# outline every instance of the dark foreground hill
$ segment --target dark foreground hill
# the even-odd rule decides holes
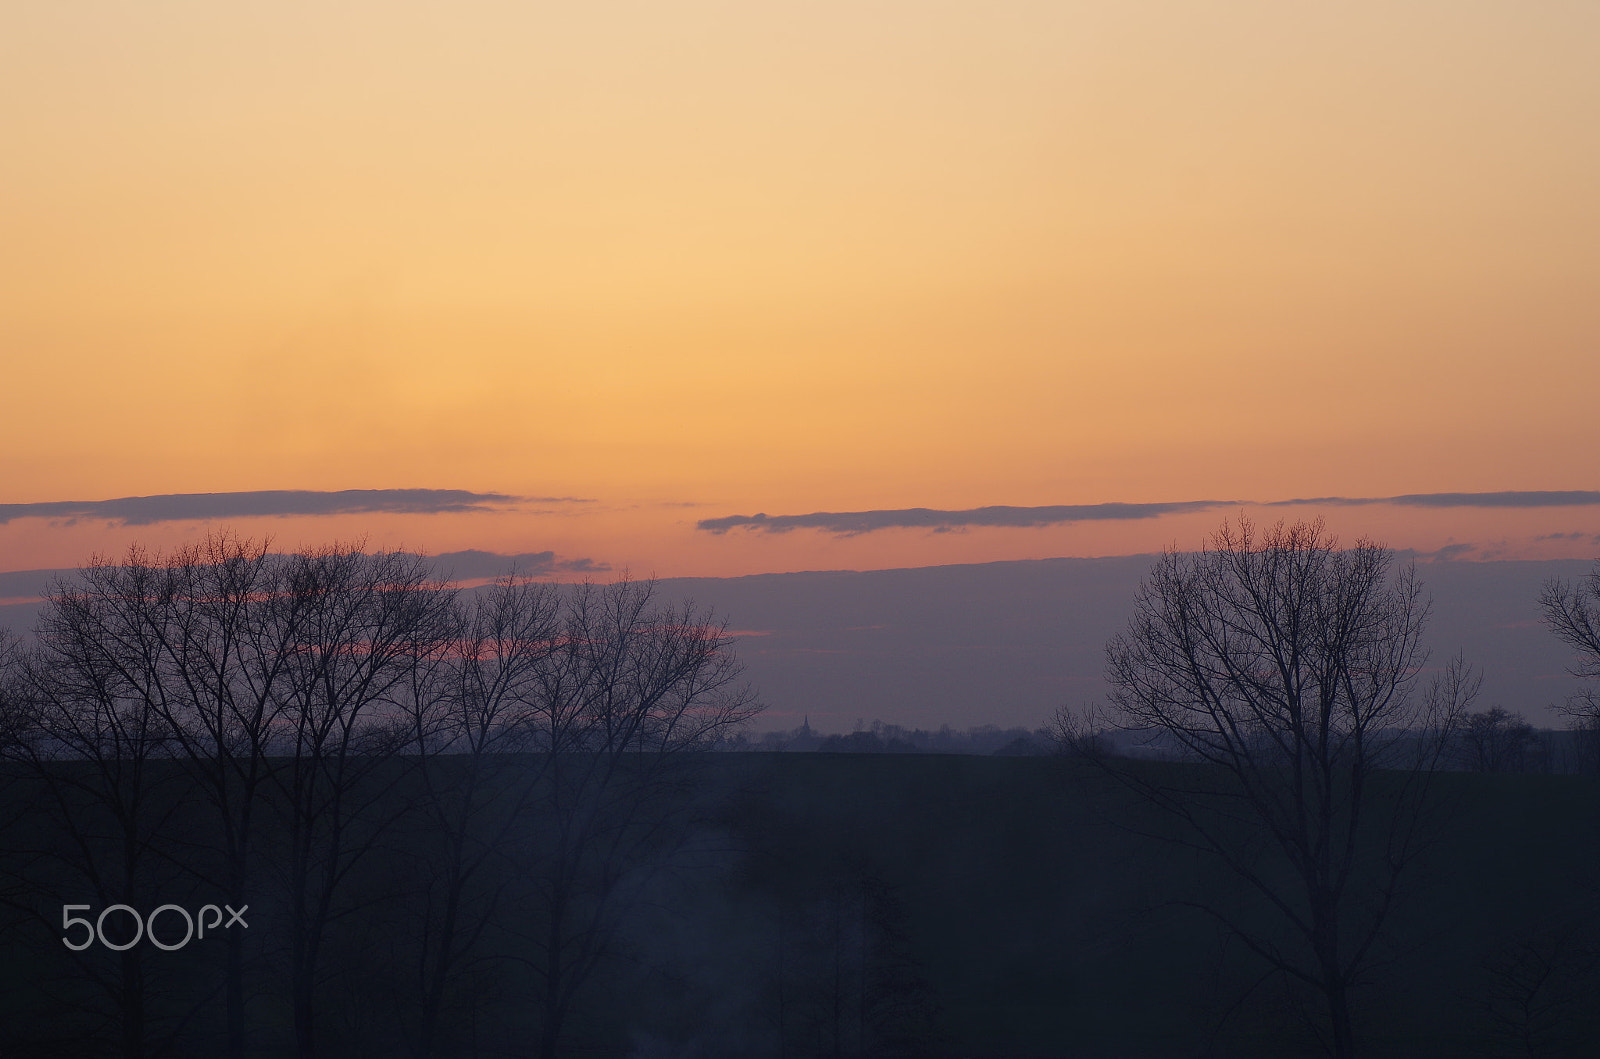
[[[606,939],[571,1002],[558,1054],[602,1056],[1313,1056],[1316,999],[1263,972],[1262,962],[1193,905],[1238,892],[1207,860],[1145,834],[1168,826],[1091,766],[1058,758],[730,753],[709,756],[659,833],[578,894]],[[1588,1055],[1600,1053],[1596,918],[1600,863],[1600,786],[1581,776],[1440,774],[1436,783],[1451,812],[1429,861],[1410,879],[1381,964],[1356,997],[1357,1027],[1371,1056]],[[34,773],[5,775],[4,925],[0,988],[0,1050],[5,1054],[221,1054],[218,933],[169,952],[152,947],[67,949],[61,906],[88,904],[91,920],[104,908],[84,867],[110,872],[122,855],[105,820],[63,829],[54,789]],[[383,778],[381,819],[328,928],[318,1006],[322,1055],[403,1055],[415,1039],[420,965],[437,939],[432,870],[438,847],[415,810],[416,794],[402,764]],[[507,840],[518,848],[475,881],[468,895],[495,913],[456,938],[467,953],[442,1000],[438,1055],[532,1054],[549,997],[537,967],[549,841],[531,816]],[[285,984],[296,911],[285,890],[287,836],[269,829],[255,862],[247,929],[252,1055],[294,1054]],[[156,762],[170,773],[155,789],[167,832],[151,847],[141,914],[167,903],[193,912],[214,899],[205,808],[171,762]],[[119,1022],[109,985],[138,953],[143,1022],[132,1036]],[[179,913],[165,912],[158,930],[169,945],[184,932]],[[123,911],[104,921],[106,941],[127,941]]]

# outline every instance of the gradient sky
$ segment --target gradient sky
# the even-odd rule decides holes
[[[707,531],[700,519],[852,512],[1599,489],[1600,419],[1600,4],[1403,0],[1312,5],[1259,2],[808,3],[212,2],[18,0],[0,11],[0,358],[0,506],[204,493],[432,489],[528,498],[439,513],[395,510],[138,520],[103,513],[22,515],[0,523],[0,570],[69,566],[137,539],[168,544],[222,522],[290,545],[353,537],[435,551],[477,548],[671,576],[1115,554],[1197,544],[1233,507],[1045,525]],[[1522,505],[1261,507],[1262,516],[1325,512],[1334,532],[1447,555],[1588,558],[1600,550],[1600,505]]]

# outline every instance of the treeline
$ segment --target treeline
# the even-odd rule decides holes
[[[670,858],[688,833],[695,759],[760,709],[742,679],[723,625],[689,605],[662,605],[647,582],[557,587],[512,576],[470,594],[452,591],[419,556],[333,546],[290,556],[222,534],[165,557],[134,550],[122,563],[96,562],[49,592],[32,638],[0,645],[6,805],[3,891],[10,972],[33,961],[33,981],[58,1008],[7,1019],[5,1050],[94,1054],[344,1054],[383,1042],[424,1055],[455,1051],[485,1027],[476,1015],[502,979],[518,981],[519,1051],[558,1055],[574,1000],[603,957],[635,872]]]
[[[736,751],[853,753],[913,753],[1036,756],[1074,752],[1061,733],[1045,727],[1035,729],[981,725],[958,730],[946,724],[938,729],[909,728],[876,720],[858,724],[851,733],[822,733],[811,728],[808,720],[788,731],[770,731],[754,738],[742,731],[732,731],[717,742],[717,749]],[[1580,723],[1566,729],[1537,729],[1520,714],[1494,706],[1487,710],[1463,714],[1436,766],[1452,771],[1600,774],[1600,729]],[[1187,759],[1183,747],[1160,731],[1101,729],[1094,734],[1104,751],[1126,757],[1179,761]]]
[[[1446,757],[1449,767],[1475,772],[1534,772],[1593,775],[1600,774],[1600,730],[1590,724],[1579,722],[1566,729],[1537,729],[1527,722],[1521,714],[1495,707],[1488,710],[1468,714],[1451,738]]]
[[[1520,715],[1495,706],[1485,711],[1464,713],[1456,727],[1444,736],[1444,746],[1430,766],[1439,770],[1493,773],[1543,773],[1567,775],[1600,775],[1600,730],[1582,724],[1564,729],[1535,728]],[[1096,752],[1124,758],[1177,762],[1197,760],[1180,742],[1160,730],[1101,728],[1091,734]],[[1052,751],[1080,755],[1085,748],[1056,732],[1035,733],[1035,743],[1046,743]],[[1394,735],[1392,752],[1397,761],[1416,760],[1417,744],[1423,735]]]
[[[814,751],[838,753],[921,753],[1035,756],[1056,752],[1058,742],[1048,729],[1003,728],[993,725],[974,726],[961,731],[945,725],[936,730],[909,728],[876,720],[867,725],[859,722],[854,731],[846,734],[825,734],[812,729],[808,720],[788,731],[771,731],[753,740],[742,732],[734,733],[720,744],[722,749],[748,751]]]

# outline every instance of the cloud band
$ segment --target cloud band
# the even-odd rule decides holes
[[[171,494],[92,501],[59,501],[0,505],[0,525],[22,518],[83,519],[107,520],[125,525],[146,525],[160,522],[230,518],[313,516],[377,513],[400,514],[427,514],[493,511],[521,501],[578,502],[576,498],[525,498],[506,494],[434,489],[355,489],[334,491],[270,490],[243,492]]]
[[[1600,505],[1600,491],[1507,491],[1503,492],[1412,494],[1380,498],[1319,497],[1266,502],[1212,500],[1140,504],[1118,503],[1024,507],[992,506],[953,511],[919,508],[849,512],[822,512],[799,515],[737,515],[699,520],[698,529],[721,535],[737,528],[780,534],[810,528],[845,537],[894,528],[922,528],[940,532],[969,527],[1038,527],[1084,521],[1147,519],[1231,506],[1340,506],[1385,505],[1431,508],[1464,507],[1506,509]]]
[[[973,526],[990,527],[1035,527],[1068,522],[1095,520],[1135,520],[1231,505],[1231,501],[1193,501],[1176,503],[1065,505],[1033,507],[993,506],[957,511],[918,508],[891,510],[776,516],[761,514],[699,520],[697,528],[720,534],[735,528],[756,529],[780,534],[798,529],[818,529],[840,535],[854,535],[892,528],[925,528],[940,531]]]

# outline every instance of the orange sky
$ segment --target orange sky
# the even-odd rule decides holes
[[[0,504],[200,492],[424,488],[594,498],[567,511],[258,520],[239,527],[292,543],[356,536],[432,550],[546,551],[671,576],[1128,552],[1197,543],[1227,511],[1124,524],[834,536],[695,531],[694,520],[733,514],[1599,488],[1595,399],[1600,383],[1600,94],[1593,89],[1600,11],[1593,3],[1499,4],[1389,0],[1313,10],[1279,3],[713,3],[30,2],[0,13],[0,129],[7,157],[0,209]],[[1600,532],[1594,507],[1526,511],[1339,509],[1330,527],[1426,551],[1468,541],[1479,553],[1591,555],[1595,542],[1546,534]],[[0,569],[70,565],[134,539],[172,541],[203,529],[197,522],[127,527],[26,518],[0,525]]]

